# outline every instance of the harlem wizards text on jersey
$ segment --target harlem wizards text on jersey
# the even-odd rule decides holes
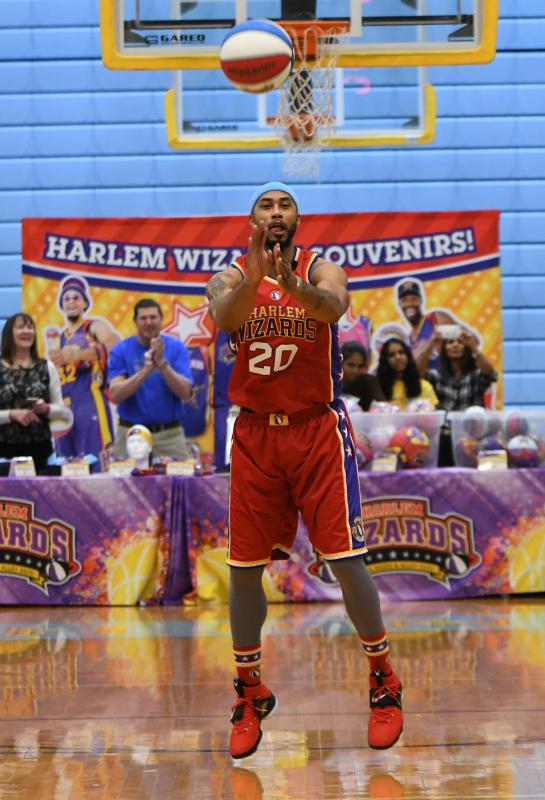
[[[260,283],[255,296],[253,310],[248,320],[231,335],[231,344],[237,355],[229,386],[229,398],[232,403],[259,413],[279,411],[289,415],[314,406],[328,404],[338,399],[342,388],[342,365],[336,324],[317,321],[299,302],[281,289],[276,280],[265,276]],[[292,268],[295,275],[310,283],[313,268],[320,257],[317,253],[296,248]],[[245,276],[247,267],[244,255],[231,264]]]
[[[73,456],[85,453],[98,455],[112,440],[113,427],[109,404],[104,391],[106,379],[107,353],[105,346],[95,340],[89,330],[93,320],[86,320],[70,335],[64,330],[61,334],[61,348],[66,345],[75,346],[80,349],[93,348],[98,356],[91,361],[75,361],[59,369],[64,402],[70,407],[74,415],[74,425],[70,432],[58,440],[57,445],[62,455]]]

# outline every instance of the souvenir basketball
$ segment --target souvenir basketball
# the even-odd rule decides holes
[[[479,438],[487,433],[487,417],[485,409],[479,406],[470,406],[465,412],[462,422],[462,429],[467,435],[473,438]]]
[[[287,33],[277,24],[267,20],[246,21],[234,26],[224,40],[220,50],[220,61],[224,74],[235,87],[246,92],[257,93],[268,92],[281,86],[290,74],[294,61],[293,45]]]
[[[53,416],[49,418],[50,429],[54,439],[60,438],[68,434],[73,429],[74,417],[72,410],[66,405],[59,416]]]
[[[507,447],[509,466],[514,467],[534,467],[538,466],[539,460],[538,444],[534,438],[526,435],[517,435],[508,441]]]
[[[502,437],[498,435],[489,435],[480,440],[478,450],[479,452],[488,451],[500,451],[506,449],[506,445]]]
[[[427,399],[423,398],[415,398],[408,403],[404,410],[408,413],[428,413],[434,411],[434,407],[432,403]]]
[[[423,467],[430,453],[430,445],[429,438],[419,427],[407,427],[398,429],[391,438],[388,446],[388,450],[392,450],[397,453],[399,462],[404,466],[411,468]]]
[[[359,404],[359,398],[349,395],[342,394],[341,397],[345,405],[346,409],[350,416],[353,414],[361,412],[361,407]]]
[[[374,429],[369,431],[368,435],[373,449],[376,453],[384,450],[387,448],[392,437],[395,432],[395,427],[392,425],[379,425]]]
[[[529,431],[529,424],[528,419],[519,413],[512,413],[507,417],[506,424],[506,432],[509,438],[511,438],[520,435],[527,435]]]
[[[434,435],[437,431],[439,425],[433,404],[428,400],[424,398],[415,398],[409,402],[403,411],[406,414],[405,421],[408,426],[415,426],[419,428],[429,435]]]
[[[477,467],[478,456],[479,440],[471,437],[462,437],[456,442],[454,455],[456,464],[463,467]]]
[[[373,413],[379,413],[388,414],[399,413],[400,411],[399,407],[392,403],[380,401],[373,401],[368,412]]]
[[[356,450],[356,454],[359,468],[365,465],[372,459],[373,453],[373,449],[368,434],[363,431],[354,431],[354,438]]]
[[[495,436],[501,434],[503,426],[502,420],[500,417],[492,415],[488,415],[487,419],[487,423],[486,436]]]

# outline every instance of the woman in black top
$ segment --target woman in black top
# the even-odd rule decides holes
[[[360,406],[364,411],[368,411],[373,401],[383,401],[384,397],[376,376],[367,373],[368,362],[367,351],[359,342],[346,342],[341,349],[343,360],[343,394],[357,396]]]
[[[8,319],[2,332],[0,366],[0,457],[7,459],[24,456],[32,456],[37,471],[44,468],[52,451],[51,434],[48,418],[52,416],[62,416],[64,411],[60,382],[56,369],[52,363],[38,356],[35,326],[31,316],[19,312]]]
[[[497,374],[492,365],[480,350],[478,341],[474,335],[461,327],[458,334],[446,339],[436,330],[421,355],[418,363],[420,374],[426,374],[427,378],[433,386],[439,400],[438,408],[448,411],[463,411],[472,406],[485,406],[485,393],[493,383],[497,381]],[[455,462],[452,445],[450,422],[447,418],[441,432],[438,463],[439,466],[453,466]],[[434,351],[440,352],[438,369],[427,370],[430,354]]]
[[[427,379],[432,383],[439,400],[438,407],[447,411],[462,411],[471,406],[485,406],[484,396],[486,391],[497,378],[497,374],[492,365],[479,348],[477,338],[466,330],[461,329],[458,335],[451,338],[444,338],[436,331],[423,353],[419,362],[420,374],[426,374]],[[438,369],[427,370],[429,355],[434,348],[440,352]]]

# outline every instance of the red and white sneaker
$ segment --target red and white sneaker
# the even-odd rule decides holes
[[[234,686],[239,698],[232,708],[231,722],[233,726],[230,737],[229,747],[232,758],[237,759],[244,758],[253,754],[257,749],[262,737],[262,732],[260,726],[262,720],[272,712],[276,704],[276,697],[262,682],[256,686],[247,686],[239,679],[234,679]]]
[[[387,749],[396,743],[402,733],[403,727],[402,702],[402,685],[394,671],[389,675],[385,675],[382,671],[377,669],[370,676],[370,706],[371,710],[368,727],[368,742],[370,747],[374,749]]]

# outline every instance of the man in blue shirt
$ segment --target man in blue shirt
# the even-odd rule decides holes
[[[118,407],[119,420],[113,448],[114,456],[125,458],[127,431],[135,424],[145,425],[153,435],[153,454],[157,456],[171,456],[185,458],[189,455],[185,435],[181,425],[182,403],[191,400],[193,392],[189,354],[183,343],[173,337],[160,333],[163,321],[161,306],[155,301],[146,297],[135,304],[133,317],[137,334],[119,342],[112,348],[109,359],[110,397]]]

